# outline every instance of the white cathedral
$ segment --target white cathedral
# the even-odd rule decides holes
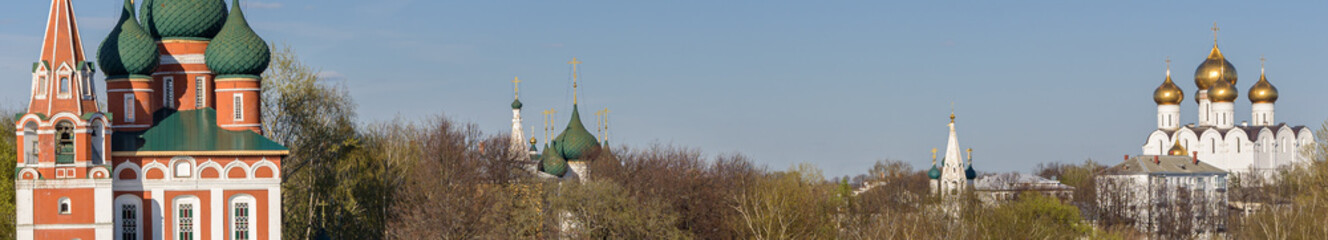
[[[1267,172],[1289,164],[1306,162],[1308,158],[1301,153],[1302,146],[1315,144],[1313,131],[1303,125],[1293,126],[1275,121],[1275,103],[1278,98],[1278,91],[1268,80],[1262,68],[1259,80],[1249,88],[1247,98],[1252,103],[1250,120],[1237,123],[1235,117],[1234,101],[1238,101],[1237,76],[1236,68],[1223,56],[1215,41],[1208,58],[1195,70],[1194,80],[1198,90],[1195,97],[1198,110],[1198,122],[1181,126],[1180,113],[1184,93],[1171,79],[1169,65],[1165,81],[1154,92],[1154,99],[1157,104],[1157,129],[1151,132],[1142,148],[1143,155],[1172,155],[1167,152],[1179,143],[1179,149],[1189,149],[1183,154],[1191,154],[1205,162],[1227,171],[1235,173],[1254,172]]]

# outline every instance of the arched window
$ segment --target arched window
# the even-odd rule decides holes
[[[38,143],[39,137],[37,134],[37,122],[29,122],[24,125],[24,141],[23,146],[25,155],[25,163],[30,164],[38,164],[39,158],[39,152],[40,152]]]
[[[68,94],[70,90],[70,82],[69,77],[65,76],[62,76],[60,80],[60,84],[59,89],[61,94]]]
[[[67,121],[61,121],[56,126],[56,135],[57,139],[56,143],[56,164],[70,164],[74,163],[74,155],[75,151],[74,138],[75,137],[74,130],[74,124]]]
[[[116,240],[141,240],[142,237],[140,228],[142,216],[142,202],[138,197],[131,195],[123,195],[116,200],[115,205],[116,210],[115,213],[114,229],[115,233],[114,235]]]
[[[229,213],[230,221],[228,222],[230,226],[232,239],[239,240],[247,240],[254,239],[254,231],[256,228],[256,222],[254,218],[256,203],[255,199],[251,196],[247,195],[238,195],[231,198],[230,205],[231,210]]]
[[[68,197],[63,197],[58,200],[58,202],[59,214],[63,215],[67,215],[71,214],[72,210],[70,209],[72,208],[70,200]]]
[[[94,120],[89,130],[89,135],[91,139],[91,162],[96,165],[99,165],[103,163],[103,154],[105,142],[104,139],[104,127],[102,121],[98,120]]]
[[[40,71],[44,71],[38,77],[37,84],[37,91],[36,95],[40,98],[41,98],[47,94],[47,86],[49,83],[48,77],[46,73],[44,72],[46,70],[38,70]]]
[[[191,196],[180,197],[175,200],[173,215],[174,219],[173,232],[175,232],[176,240],[192,240],[196,239],[196,229],[199,224],[199,220],[196,215],[197,211],[196,209],[199,205],[198,198]]]
[[[243,113],[244,109],[243,100],[243,93],[233,93],[233,120],[238,122],[239,121],[243,121],[244,119]]]
[[[135,121],[136,110],[137,108],[137,103],[133,92],[129,92],[124,94],[123,101],[124,113],[123,123],[131,123]]]

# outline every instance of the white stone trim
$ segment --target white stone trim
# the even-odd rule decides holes
[[[253,177],[251,173],[251,169],[250,166],[241,161],[237,160],[230,163],[222,169],[224,169],[222,175],[223,175],[222,179],[230,179],[229,173],[232,169],[236,168],[240,168],[246,175],[244,179],[252,179]]]
[[[192,64],[205,64],[206,62],[204,54],[168,54],[160,57],[160,65],[169,65]]]
[[[112,90],[107,90],[107,93],[115,93],[136,92],[147,92],[151,93],[156,91],[152,89],[114,89]]]
[[[259,88],[228,88],[226,89],[216,89],[215,92],[257,92],[262,90]]]
[[[121,194],[115,198],[112,209],[114,222],[112,230],[114,239],[119,240],[142,240],[144,233],[148,232],[143,230],[144,224],[144,213],[143,200],[137,196],[132,194]],[[139,221],[139,222],[136,226],[137,235],[135,239],[125,239],[121,238],[123,226],[123,210],[122,205],[132,205],[136,206],[136,214],[135,219]]]
[[[122,171],[131,171],[135,172],[136,178],[133,180],[142,180],[146,178],[140,166],[132,162],[126,162],[119,164],[115,167],[113,174],[111,178],[115,180],[122,180],[119,177]]]

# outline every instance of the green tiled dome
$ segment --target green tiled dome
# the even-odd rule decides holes
[[[517,99],[518,100],[514,100],[514,101],[511,105],[512,108],[515,109],[521,109],[523,106],[523,104]]]
[[[939,179],[941,176],[941,171],[936,167],[938,166],[933,165],[931,169],[928,172],[928,177],[931,179]]]
[[[559,144],[559,151],[564,159],[571,161],[586,161],[593,160],[594,156],[585,155],[593,152],[601,146],[595,136],[588,132],[580,119],[578,107],[574,105],[571,119],[566,129],[555,139]]]
[[[243,75],[256,78],[268,67],[270,60],[270,50],[265,41],[252,30],[246,20],[237,0],[233,0],[231,10],[223,28],[210,43],[205,53],[206,63],[210,70],[221,77],[227,75]]]
[[[975,179],[977,175],[975,170],[971,164],[969,164],[965,171],[965,175],[968,180],[973,180]]]
[[[139,21],[145,30],[151,37],[155,39],[159,38],[155,25],[152,20],[152,11],[155,0],[144,0],[140,7],[139,16]]]
[[[151,21],[146,25],[161,38],[191,39],[204,40],[213,38],[221,29],[227,18],[225,2],[221,0],[153,0],[145,2],[145,11],[150,17],[143,21]]]
[[[562,177],[567,173],[569,167],[568,166],[567,161],[558,154],[560,146],[556,140],[550,146],[546,147],[544,154],[542,154],[541,171],[555,176]]]
[[[120,20],[100,46],[98,54],[98,62],[107,79],[123,78],[132,76],[145,77],[155,69],[159,62],[159,52],[154,40],[139,24],[134,17],[133,5],[129,0],[125,0]]]

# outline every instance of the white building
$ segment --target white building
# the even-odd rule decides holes
[[[1227,193],[1227,172],[1219,168],[1190,156],[1176,156],[1142,155],[1133,157],[1127,157],[1124,162],[1106,169],[1097,177],[1098,203],[1102,213],[1098,221],[1123,221],[1130,222],[1141,231],[1156,232],[1160,230],[1171,231],[1181,231],[1197,234],[1213,233],[1225,229]],[[1176,148],[1173,153],[1184,153],[1184,148]]]
[[[946,151],[939,169],[936,162],[936,149],[932,149],[933,155],[933,166],[928,172],[932,194],[950,197],[957,197],[971,186],[976,173],[972,166],[972,149],[968,149],[969,154],[969,158],[967,162],[964,161],[957,138],[955,127],[955,114],[950,114],[949,134]]]
[[[1209,56],[1196,70],[1194,79],[1197,87],[1196,100],[1198,110],[1197,123],[1181,125],[1181,105],[1185,92],[1171,80],[1169,65],[1166,80],[1154,91],[1154,99],[1157,104],[1157,129],[1151,132],[1142,147],[1142,155],[1166,155],[1165,151],[1178,143],[1217,168],[1231,172],[1242,173],[1250,170],[1266,173],[1279,167],[1307,161],[1307,157],[1301,153],[1301,147],[1315,143],[1312,131],[1304,126],[1295,126],[1276,122],[1274,107],[1279,92],[1268,80],[1262,69],[1260,79],[1249,88],[1247,98],[1252,103],[1249,118],[1236,125],[1234,103],[1238,98],[1237,80],[1238,76],[1235,68],[1221,53],[1215,42]]]

